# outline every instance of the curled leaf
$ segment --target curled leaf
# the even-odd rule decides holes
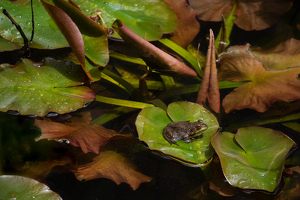
[[[50,16],[64,36],[68,42],[73,51],[81,65],[90,79],[92,79],[92,78],[88,72],[85,67],[85,55],[84,44],[82,36],[79,29],[69,16],[62,10],[59,8],[48,3],[43,0],[40,1]]]
[[[212,31],[210,28],[210,40],[209,47],[207,53],[206,60],[203,77],[199,87],[198,94],[196,102],[201,105],[205,105],[206,100],[208,100],[209,105],[211,109],[217,113],[221,112],[220,111],[220,97],[218,80],[217,75],[216,61],[215,54],[214,36]]]
[[[142,58],[151,68],[161,72],[169,73],[173,73],[181,75],[190,76],[196,77],[197,76],[196,72],[170,55],[161,50],[150,43],[144,39],[140,37],[134,33],[119,20],[117,20],[113,23],[113,27],[127,44],[128,44],[132,47],[140,54]]]

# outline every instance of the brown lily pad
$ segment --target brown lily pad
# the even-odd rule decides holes
[[[198,19],[205,21],[222,21],[222,13],[226,18],[230,14],[235,2],[237,2],[237,6],[233,14],[237,16],[234,22],[235,24],[242,29],[247,31],[254,30],[260,30],[265,29],[276,23],[284,13],[290,9],[292,5],[292,0],[249,0],[245,1],[237,0],[238,1],[232,0],[189,0],[191,7],[196,11]]]
[[[187,47],[192,41],[198,33],[200,29],[200,25],[196,18],[196,14],[194,10],[189,6],[185,0],[166,0],[164,1],[170,5],[168,6],[171,6],[177,17],[178,25],[177,29],[172,33],[170,39],[177,44],[184,48],[188,48]]]
[[[249,50],[249,43],[248,45],[236,46],[229,48],[226,53],[222,55],[220,62],[220,67],[218,77],[220,81],[235,81],[240,82],[245,81],[249,81],[249,82],[235,89],[223,99],[222,104],[227,114],[228,113],[233,110],[239,110],[247,108],[254,109],[260,112],[265,112],[275,101],[285,101],[287,102],[300,99],[300,83],[297,79],[298,75],[300,72],[300,68],[294,68],[275,72],[266,70],[261,63],[252,56]],[[261,56],[260,60],[264,63],[264,59],[268,58],[268,54],[264,56]]]

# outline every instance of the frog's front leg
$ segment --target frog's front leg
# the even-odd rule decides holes
[[[170,145],[174,144],[179,146],[175,140],[178,138],[174,137],[172,133],[173,133],[173,129],[167,126],[167,128],[166,126],[163,130],[163,136],[170,144]]]
[[[189,135],[185,135],[187,136],[184,136],[182,140],[187,143],[193,142],[192,141],[192,140],[190,136]]]

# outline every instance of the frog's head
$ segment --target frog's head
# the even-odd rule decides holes
[[[197,120],[199,121],[195,122],[195,128],[194,126],[192,132],[194,132],[193,135],[196,134],[200,133],[204,131],[209,127],[204,123],[203,122],[202,120]]]

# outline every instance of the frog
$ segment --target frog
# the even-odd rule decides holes
[[[176,141],[177,140],[181,140],[184,142],[189,143],[203,136],[203,132],[209,127],[202,121],[204,120],[199,119],[199,120],[195,122],[185,121],[181,121],[169,123],[163,130],[163,136],[170,144],[170,145],[174,144],[179,146]]]

